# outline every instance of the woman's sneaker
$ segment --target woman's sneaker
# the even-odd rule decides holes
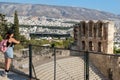
[[[3,72],[1,75],[3,77],[7,77],[8,72],[4,71]]]

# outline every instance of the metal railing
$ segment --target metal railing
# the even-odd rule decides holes
[[[79,80],[77,79],[84,80],[105,80],[118,80],[119,78],[120,77],[116,75],[119,75],[120,67],[120,55],[112,54],[108,54],[100,52],[86,51],[72,49],[68,49],[52,47],[47,47],[43,46],[33,45],[30,44],[28,48],[26,49],[22,49],[22,51],[17,51],[17,54],[13,60],[12,70],[23,75],[28,76],[30,80],[34,79],[37,80],[58,80],[60,79],[65,80],[63,79],[70,80]]]
[[[71,54],[69,53],[65,53],[61,52],[62,51],[71,50],[69,49],[59,48],[51,47],[47,47],[35,45],[29,45],[29,78],[32,79],[33,78],[38,79],[37,76],[33,77],[33,73],[32,68],[33,64],[32,60],[33,62],[32,58],[33,54],[32,56],[33,52],[35,55],[34,50],[35,48],[36,50],[36,47],[39,48],[37,47],[42,48],[50,48],[48,49],[52,50],[52,54],[49,54],[49,57],[52,57],[52,61],[51,62],[53,61],[53,66],[54,64],[53,68],[54,72],[53,71],[54,77],[53,75],[53,80],[57,80],[56,75],[57,77],[58,72],[57,74],[57,70],[60,66],[62,69],[62,66],[58,64],[60,64],[61,63],[57,63],[57,60],[65,59],[66,57],[70,57]],[[87,67],[89,63],[85,63],[84,66],[86,66],[84,70],[84,73],[83,74],[87,73],[88,74],[84,75],[84,79],[87,80],[88,80],[89,76],[88,72],[89,70],[89,68]],[[85,52],[83,51],[73,50],[72,51],[80,53],[78,52]],[[85,59],[85,57],[81,57],[83,58],[83,60],[87,61],[87,59],[88,55]],[[59,49],[60,50],[61,53],[59,53]],[[87,56],[82,54],[81,54],[83,56]],[[40,49],[37,50],[42,51]],[[69,75],[67,72],[65,73]],[[63,70],[64,72],[66,71],[64,70]],[[35,75],[37,74],[35,73],[34,73]],[[44,52],[43,54],[45,54]],[[40,55],[39,53],[38,55]],[[34,49],[33,48],[34,46]]]
[[[119,58],[120,56],[120,55],[110,54],[108,54],[100,52],[86,51],[81,51],[70,49],[57,48],[53,47],[52,48],[50,47],[46,47],[51,49],[53,50],[52,54],[53,52],[52,57],[53,55],[53,62],[54,68],[53,66],[54,70],[54,76],[53,80],[57,80],[58,71],[57,73],[58,65],[59,67],[63,68],[60,66],[59,65],[58,63],[60,63],[56,61],[59,60],[59,57],[56,56],[61,56],[55,51],[59,50],[63,50],[63,51],[67,50],[75,52],[76,52],[78,53],[74,55],[72,52],[72,54],[68,54],[66,53],[62,54],[61,58],[64,59],[63,57],[74,56],[82,57],[84,61],[84,70],[83,75],[84,73],[83,80],[88,80],[92,77],[90,72],[91,70],[95,71],[89,66],[93,66],[93,64],[95,69],[96,67],[96,74],[99,74],[97,75],[101,77],[99,77],[98,78],[102,77],[101,78],[104,80],[104,79],[107,80],[109,77],[109,80],[115,80],[111,78],[110,79],[109,72],[107,73],[107,71],[107,70],[108,68],[104,69],[106,70],[105,75],[103,70],[102,72],[102,68],[99,69],[100,65],[96,64],[97,62],[97,60],[96,56],[97,54],[99,58],[100,56],[104,57],[103,60],[106,59],[106,61],[109,60],[107,57],[115,57]],[[42,47],[44,46],[31,45],[29,45],[29,56],[30,54],[29,58],[30,56],[29,61],[29,65],[30,69],[29,67],[29,76],[31,80],[33,78],[32,71],[32,67],[31,68],[30,66],[32,66],[32,55],[33,48],[32,48],[33,46],[36,47]],[[71,80],[73,79],[71,75],[70,77],[70,74],[66,72],[66,74],[68,74],[70,78],[71,76]],[[110,64],[114,64],[114,62],[110,62]],[[39,76],[35,76],[36,79],[38,79],[37,77]],[[118,65],[112,65],[114,67]],[[106,65],[109,67],[110,67],[110,65]],[[63,70],[64,72],[66,71],[64,70]],[[109,74],[107,76],[106,74],[107,74]],[[65,55],[67,56],[62,56]],[[98,59],[99,60],[102,58]],[[93,60],[95,60],[96,58],[96,61]],[[102,62],[101,63],[102,65]]]

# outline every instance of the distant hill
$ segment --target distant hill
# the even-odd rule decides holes
[[[120,19],[120,16],[118,16],[114,14],[107,12],[101,11],[90,9],[78,7],[74,7],[58,6],[47,5],[37,4],[26,4],[12,3],[8,3],[0,2],[0,13],[3,13],[7,15],[7,16],[11,16],[13,15],[15,10],[16,10],[18,11],[18,15],[21,16],[44,16],[52,18],[69,18],[74,19],[87,20],[96,19],[94,20],[98,19],[96,20],[100,19],[98,20],[105,19]]]

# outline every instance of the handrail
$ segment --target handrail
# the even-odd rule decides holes
[[[118,55],[114,54],[109,54],[101,52],[89,51],[83,50],[79,50],[64,48],[59,48],[52,46],[54,47],[47,46],[33,45],[30,44],[29,47],[29,74],[30,80],[33,78],[32,73],[32,67],[34,69],[33,67],[32,60],[32,47],[34,46],[44,48],[49,48],[53,50],[53,52],[54,58],[53,56],[54,60],[54,80],[56,80],[56,51],[57,49],[62,50],[67,50],[79,52],[83,52],[84,54],[84,58],[85,64],[84,62],[85,69],[84,67],[85,71],[84,69],[85,75],[84,74],[85,78],[83,79],[88,80],[89,80],[89,55],[92,54],[104,55],[109,56],[115,56],[120,57],[119,53]],[[33,69],[35,76],[35,78],[38,80],[36,74],[35,70],[34,71]]]
[[[112,56],[119,56],[120,58],[120,54],[112,54],[101,52],[92,51],[88,51],[88,53],[95,54],[103,55]],[[55,48],[55,49],[64,50],[69,50],[79,52],[86,52],[86,50],[80,50],[72,49],[64,48],[60,48],[54,47]],[[34,45],[31,46],[34,46],[46,48],[53,48],[53,47],[47,46]]]

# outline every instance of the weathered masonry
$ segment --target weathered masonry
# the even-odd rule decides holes
[[[82,50],[93,51],[106,53],[111,54],[113,54],[113,45],[114,41],[113,43],[114,35],[114,23],[111,21],[95,21],[89,20],[91,21],[82,21],[78,24],[74,25],[74,36],[75,42],[77,46],[78,50]]]

